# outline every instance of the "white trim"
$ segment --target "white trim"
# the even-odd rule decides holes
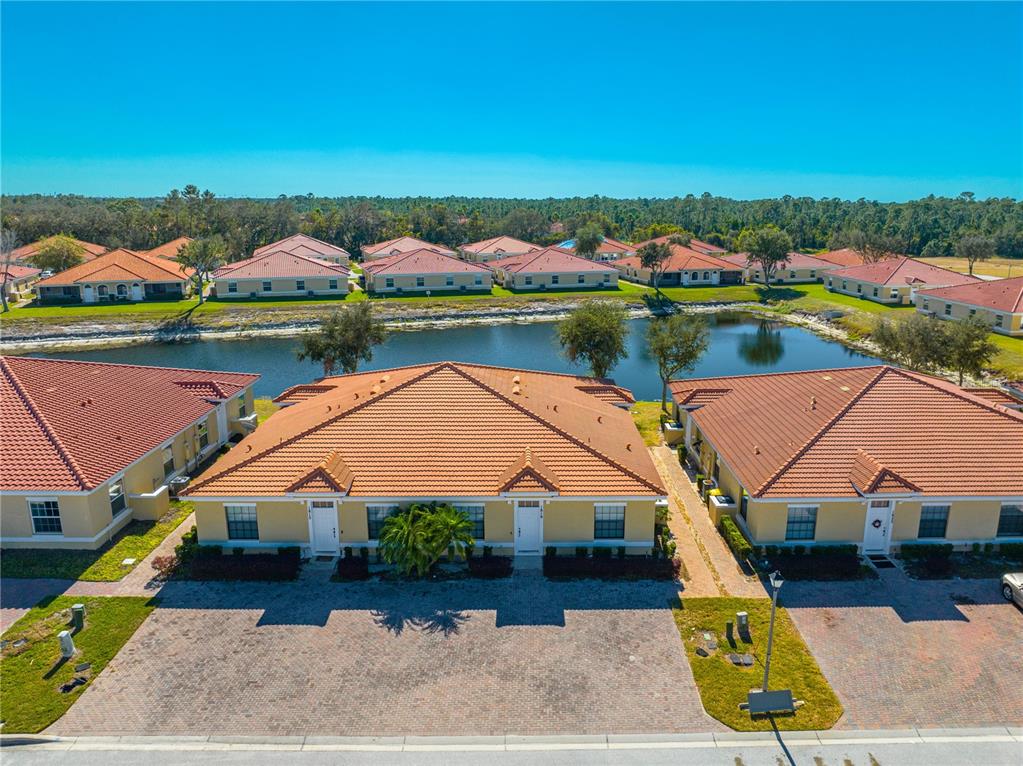
[[[516,531],[520,529],[519,514],[521,510],[537,510],[539,527],[537,539],[537,549],[535,553],[531,550],[526,550],[520,551],[518,539],[519,535],[513,533],[513,544],[515,555],[542,555],[544,548],[544,510],[545,502],[543,499],[521,498],[514,502],[513,509],[513,523]],[[520,510],[519,503],[521,502],[536,503],[538,506],[525,506]]]
[[[422,502],[485,502],[502,501],[513,503],[515,499],[540,499],[549,500],[553,497],[553,502],[564,501],[621,502],[667,500],[667,495],[616,496],[608,495],[585,496],[581,495],[558,495],[552,496],[539,493],[534,494],[467,496],[444,496],[440,495],[387,497],[381,496],[353,496],[341,493],[288,493],[279,495],[249,495],[245,496],[193,495],[193,500],[243,503],[300,500],[312,498],[323,499],[330,498],[348,502],[362,502],[370,504],[386,503],[395,504]]]
[[[330,503],[334,514],[334,523],[335,527],[334,536],[335,545],[333,555],[340,555],[341,549],[339,510],[339,505],[337,501],[331,498],[310,498],[306,502],[308,521],[308,530],[309,546],[313,555],[332,555],[322,551],[318,551],[315,547],[316,540],[313,502]]]
[[[894,499],[897,503],[918,502],[958,502],[962,501],[995,502],[1023,502],[1023,496],[1006,496],[998,495],[976,496],[943,496],[920,494],[893,494],[887,495],[859,495],[855,496],[779,497],[762,498],[750,497],[750,503],[764,503],[807,504],[829,502],[863,502],[869,499]]]
[[[623,539],[599,539],[568,541],[544,541],[544,547],[564,548],[585,547],[606,547],[610,548],[619,547],[654,547],[654,538],[643,540]]]
[[[51,542],[56,541],[68,543],[95,543],[103,537],[120,528],[123,522],[132,518],[131,513],[121,513],[113,517],[107,525],[92,537],[70,537],[54,534],[34,534],[28,537],[0,537],[0,544],[16,542]],[[127,510],[131,511],[130,506]]]

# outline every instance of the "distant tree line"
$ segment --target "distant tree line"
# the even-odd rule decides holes
[[[2,224],[24,244],[62,231],[85,241],[144,250],[180,236],[222,238],[228,261],[248,257],[255,248],[300,231],[341,246],[357,255],[362,245],[407,234],[451,247],[503,233],[540,244],[552,244],[579,233],[588,244],[598,234],[636,241],[679,232],[733,250],[744,231],[771,224],[787,235],[796,249],[808,251],[872,243],[887,250],[925,256],[955,255],[957,242],[968,236],[990,239],[998,256],[1023,259],[1023,203],[1009,198],[978,200],[968,191],[954,198],[933,197],[898,203],[788,197],[743,201],[705,194],[659,199],[569,198],[565,199],[318,197],[311,195],[271,199],[221,198],[192,184],[159,198],[98,198],[69,195],[2,196]]]

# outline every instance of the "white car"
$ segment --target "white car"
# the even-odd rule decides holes
[[[1001,589],[1003,597],[1008,601],[1013,602],[1023,608],[1023,573],[1011,573],[1003,575],[1001,581],[1002,585]]]

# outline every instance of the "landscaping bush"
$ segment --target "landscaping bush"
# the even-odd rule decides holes
[[[198,555],[187,566],[180,568],[177,575],[184,579],[199,580],[262,581],[286,581],[296,579],[301,563],[300,557],[286,554],[261,553],[238,556],[212,555]]]
[[[545,556],[543,562],[543,571],[545,576],[552,579],[577,579],[581,578],[637,580],[642,579],[670,580],[678,579],[681,573],[681,561],[677,559],[671,560],[649,556],[628,556],[624,558],[600,557],[591,557]]]
[[[925,559],[936,556],[950,557],[953,551],[953,546],[950,544],[928,543],[904,543],[900,549],[900,554],[903,559]]]
[[[855,554],[817,555],[799,555],[782,553],[770,558],[768,564],[770,570],[779,570],[785,579],[798,580],[822,581],[856,579],[866,575],[859,556]]]
[[[739,561],[747,561],[752,555],[753,551],[751,545],[742,533],[738,526],[730,516],[725,515],[721,517],[718,527],[719,531],[734,554]]]
[[[348,581],[366,580],[370,577],[368,557],[347,555],[338,561],[336,572],[337,580]]]
[[[951,574],[953,567],[951,556],[940,553],[936,553],[924,559],[924,566],[928,575],[932,577],[941,577]]]
[[[475,557],[468,560],[468,567],[470,574],[474,577],[485,579],[495,579],[507,577],[512,574],[512,556],[487,556],[482,558]]]
[[[1003,557],[1023,560],[1023,543],[1011,543],[1008,542],[999,544],[999,552]]]

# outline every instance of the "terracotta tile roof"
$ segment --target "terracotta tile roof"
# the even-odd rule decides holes
[[[283,251],[299,255],[323,258],[337,258],[345,260],[350,258],[348,251],[336,245],[322,241],[304,234],[296,234],[255,249],[252,256],[256,256],[276,251]]]
[[[245,260],[227,264],[215,271],[212,275],[214,279],[265,279],[295,277],[347,277],[350,273],[347,267],[307,256],[285,251],[269,251]]]
[[[611,237],[604,236],[600,244],[597,248],[596,253],[612,254],[627,253],[635,252],[636,247]],[[558,248],[575,251],[575,239],[570,239],[557,245]]]
[[[508,253],[524,253],[542,249],[541,246],[530,243],[504,235],[493,238],[463,245],[459,249],[465,252],[495,254]]]
[[[1011,313],[1023,313],[1023,277],[977,282],[955,286],[919,291],[918,295],[955,301],[982,308]]]
[[[302,483],[324,461],[342,463],[352,476],[349,495],[365,497],[497,496],[508,487],[517,492],[553,484],[561,495],[663,496],[665,490],[628,412],[579,388],[613,385],[610,381],[480,365],[445,362],[325,378],[317,383],[331,389],[306,399],[279,410],[189,488],[195,496],[280,496]]]
[[[795,252],[790,252],[787,260],[784,265],[785,268],[799,268],[825,270],[829,270],[839,268],[836,264],[823,260],[818,257],[806,254]],[[738,253],[724,256],[721,259],[744,268],[748,265],[747,258],[747,253]],[[758,268],[758,264],[754,264],[753,268]]]
[[[16,249],[12,252],[12,259],[15,261],[25,261],[29,259],[37,253],[41,246],[48,238],[44,238]],[[89,261],[109,250],[106,246],[75,239],[76,242],[83,247],[85,251],[82,256],[84,261]]]
[[[185,246],[193,241],[193,239],[185,236],[179,237],[146,251],[140,251],[145,255],[164,258],[172,260],[176,259],[180,250]]]
[[[41,273],[41,270],[33,267],[20,265],[13,263],[5,269],[0,264],[0,278],[5,272],[10,280],[16,280],[36,276]]]
[[[714,256],[705,254],[677,244],[670,244],[671,255],[664,265],[663,272],[680,272],[686,270],[695,270],[716,269],[726,271],[737,271],[741,269],[730,261]],[[636,255],[615,261],[613,265],[637,268],[643,268],[640,256]]]
[[[815,255],[816,258],[832,263],[838,266],[845,267],[862,265],[866,263],[862,253],[851,248],[841,249],[823,252]]]
[[[858,496],[868,474],[860,450],[881,468],[868,477],[885,491],[894,491],[899,483],[931,496],[1023,496],[1023,416],[938,378],[886,366],[857,368],[672,381],[671,390],[679,406],[692,406],[699,392],[712,391],[710,401],[692,412],[695,423],[752,496],[767,498],[831,497]]]
[[[108,252],[92,260],[66,270],[39,282],[38,286],[57,286],[91,282],[114,281],[166,282],[188,280],[194,271],[179,266],[174,262],[161,258],[144,255],[122,248]]]
[[[0,440],[3,450],[0,490],[75,491],[93,489],[215,408],[208,400],[213,389],[229,397],[256,381],[259,375],[6,356],[0,358]]]
[[[421,248],[416,250],[383,257],[367,262],[363,265],[364,271],[372,275],[414,275],[460,273],[490,273],[490,269],[482,265],[469,262],[426,248]]]
[[[384,256],[424,249],[429,249],[447,255],[455,256],[455,252],[441,245],[434,244],[409,236],[404,236],[371,245],[363,246],[361,250],[364,256],[377,255]]]
[[[899,286],[907,284],[929,284],[941,286],[958,285],[978,282],[980,279],[903,256],[899,256],[867,264],[839,269],[830,272],[829,277],[841,279],[852,279],[873,284]]]
[[[603,263],[580,257],[567,250],[556,247],[549,247],[523,255],[510,257],[488,264],[492,269],[498,269],[513,273],[556,273],[589,271],[604,272],[613,272],[613,266],[608,263]]]
[[[689,249],[706,254],[720,256],[728,252],[726,249],[716,246],[695,238],[690,238]],[[668,243],[675,234],[669,234],[639,242],[631,246],[631,250],[635,251],[648,244]]]
[[[1019,408],[1023,407],[1023,398],[1018,398],[1005,390],[991,387],[966,387],[964,390],[974,395],[993,403],[1014,408]]]

